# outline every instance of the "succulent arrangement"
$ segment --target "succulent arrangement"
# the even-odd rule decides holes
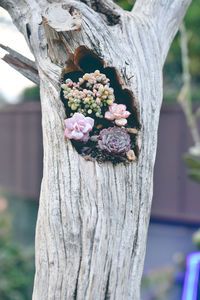
[[[64,98],[68,100],[68,106],[72,111],[71,116],[73,116],[73,110],[86,116],[88,115],[92,115],[97,118],[103,118],[103,114],[104,110],[108,108],[109,105],[112,105],[115,99],[114,94],[114,90],[110,87],[109,80],[105,74],[101,74],[99,70],[97,70],[93,73],[86,73],[83,77],[79,78],[78,84],[74,82],[70,79],[67,79],[63,85],[61,86],[63,90]]]
[[[135,117],[133,112],[128,111],[126,105],[116,103],[115,91],[110,85],[110,80],[106,75],[97,70],[92,73],[86,73],[75,82],[69,78],[65,79],[63,84],[61,86],[61,95],[66,108],[65,133],[64,134],[66,138],[71,140],[77,151],[88,159],[96,159],[99,161],[111,161],[115,163],[120,162],[136,161],[138,153],[137,154],[136,140],[138,131],[137,128],[130,128],[129,123],[129,119]]]

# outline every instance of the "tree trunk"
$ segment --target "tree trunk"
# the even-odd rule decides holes
[[[143,269],[147,232],[150,214],[153,184],[153,170],[156,152],[159,116],[162,99],[162,67],[171,42],[191,0],[138,0],[132,12],[124,11],[110,1],[95,0],[70,1],[22,0],[14,6],[14,0],[5,1],[0,0],[1,5],[8,10],[19,29],[24,35],[35,57],[40,79],[44,153],[44,168],[36,233],[36,270],[33,295],[34,300],[50,300],[81,299],[92,300],[110,299],[117,300],[140,300],[140,283]],[[127,165],[107,163],[100,164],[95,161],[87,161],[76,152],[70,141],[66,141],[63,134],[65,113],[60,97],[60,79],[62,70],[67,60],[80,46],[85,46],[105,61],[105,66],[113,67],[118,71],[123,87],[133,91],[135,99],[134,105],[139,113],[139,120],[141,127],[138,142],[140,153],[138,162]]]

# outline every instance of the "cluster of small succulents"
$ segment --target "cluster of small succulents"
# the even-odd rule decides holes
[[[74,82],[70,79],[67,79],[63,85],[61,86],[63,90],[63,95],[67,102],[68,107],[72,110],[71,115],[72,117],[75,112],[81,113],[86,116],[91,115],[98,118],[103,118],[104,111],[111,105],[112,105],[115,99],[114,94],[114,90],[110,86],[109,80],[105,74],[101,74],[99,70],[97,70],[93,73],[86,73],[83,77],[79,78],[78,84]]]
[[[73,82],[71,79],[67,79],[62,86],[64,98],[66,99],[68,107],[70,108],[70,117],[65,120],[65,137],[74,140],[76,147],[78,144],[79,151],[83,156],[86,153],[93,153],[92,156],[97,158],[102,157],[106,160],[119,162],[128,160],[133,161],[137,159],[133,150],[133,142],[134,128],[124,128],[128,124],[127,120],[131,114],[130,112],[126,110],[126,105],[114,103],[115,100],[114,91],[110,86],[109,81],[105,74],[101,74],[99,70],[97,70],[93,73],[86,73],[83,77],[79,79],[78,83]],[[101,118],[100,122],[95,123],[95,119]]]

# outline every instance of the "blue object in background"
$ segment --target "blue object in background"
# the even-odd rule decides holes
[[[144,267],[145,272],[165,266],[170,264],[174,264],[173,258],[176,253],[180,253],[184,256],[186,256],[193,252],[195,252],[196,248],[193,243],[191,238],[194,233],[200,226],[192,226],[181,224],[176,224],[160,222],[151,221],[150,224],[148,234],[146,255]],[[182,296],[178,296],[180,297],[172,300],[180,300]]]
[[[199,280],[200,264],[200,252],[194,252],[196,253],[192,253],[187,256],[186,266],[186,270],[184,282],[183,292],[182,296],[182,300],[198,300],[198,284]]]

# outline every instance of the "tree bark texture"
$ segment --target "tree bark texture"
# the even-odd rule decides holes
[[[132,12],[124,11],[109,0],[54,1],[40,0],[1,0],[0,4],[10,13],[14,22],[25,37],[34,55],[40,78],[44,153],[44,168],[36,233],[36,270],[33,295],[34,300],[67,300],[73,299],[100,300],[105,299],[120,300],[140,300],[140,284],[143,268],[152,197],[153,183],[153,172],[157,143],[157,133],[162,96],[162,67],[169,48],[191,0],[137,0]],[[127,88],[133,92],[141,126],[138,142],[140,153],[138,162],[127,165],[122,164],[102,163],[87,161],[76,152],[70,141],[66,141],[63,134],[65,113],[60,97],[60,80],[62,70],[71,54],[80,46],[85,46],[105,61],[105,66],[114,67],[119,73],[123,88]]]

